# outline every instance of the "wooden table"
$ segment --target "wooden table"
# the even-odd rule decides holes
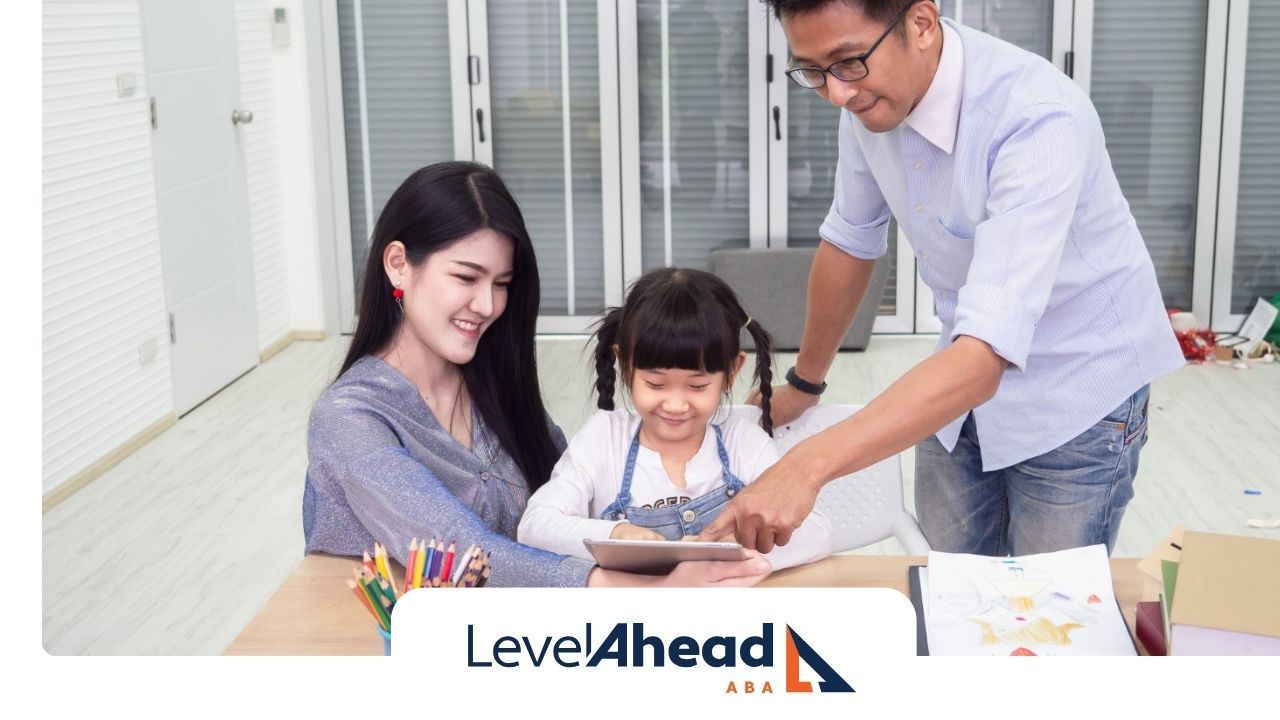
[[[345,586],[356,560],[314,554],[303,559],[265,606],[224,652],[234,655],[382,655],[382,642],[368,613]],[[887,587],[908,594],[907,567],[925,563],[926,558],[917,556],[839,555],[812,564],[777,572],[763,582],[762,586],[796,586]],[[1142,597],[1144,582],[1135,557],[1110,560],[1115,592],[1128,626],[1133,629],[1136,604]]]

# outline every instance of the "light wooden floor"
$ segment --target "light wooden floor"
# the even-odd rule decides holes
[[[43,640],[53,654],[217,654],[234,638],[301,558],[302,542],[300,511],[305,463],[305,430],[309,409],[337,368],[346,340],[341,338],[318,342],[297,342],[180,420],[177,425],[43,517]],[[1280,532],[1246,529],[1244,519],[1280,514],[1280,364],[1242,371],[1216,366],[1188,366],[1156,382],[1152,395],[1150,442],[1143,453],[1136,497],[1126,515],[1115,555],[1141,556],[1174,525],[1280,539]],[[932,349],[932,338],[878,336],[866,353],[842,353],[831,373],[828,402],[864,403]],[[583,338],[548,338],[539,342],[540,374],[551,414],[570,435],[593,410]],[[903,455],[906,502],[912,507],[913,452]],[[898,553],[897,541],[889,540],[859,552]],[[734,399],[744,398],[747,373],[743,373]],[[787,368],[795,357],[781,353],[777,365]],[[1261,490],[1262,495],[1244,495],[1245,488]]]

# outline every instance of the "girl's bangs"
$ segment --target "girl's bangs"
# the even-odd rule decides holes
[[[631,357],[631,369],[678,369],[716,373],[728,371],[731,358],[738,350],[725,335],[726,323],[718,314],[718,308],[696,308],[689,312],[657,313],[636,323],[633,332],[620,343],[623,357]]]

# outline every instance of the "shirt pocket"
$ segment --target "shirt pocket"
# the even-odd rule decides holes
[[[955,222],[948,222],[941,217],[937,217],[937,228],[942,234],[956,241],[972,244],[976,233],[973,229],[968,229],[963,223]]]
[[[935,231],[929,246],[922,249],[922,261],[931,267],[936,276],[940,278],[945,287],[956,291],[965,284],[969,268],[974,256],[974,236],[955,232],[939,219],[935,224]]]

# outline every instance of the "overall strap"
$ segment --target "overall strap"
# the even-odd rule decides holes
[[[630,489],[636,461],[640,445],[638,428],[629,449],[624,472],[622,485],[616,498],[602,513],[603,519],[624,519],[623,510],[630,505],[631,501]]]
[[[730,464],[723,441],[722,431],[720,425],[712,425],[716,436],[718,454],[722,465],[722,475],[726,485],[727,489],[731,495],[740,491],[745,486],[730,469]]]

